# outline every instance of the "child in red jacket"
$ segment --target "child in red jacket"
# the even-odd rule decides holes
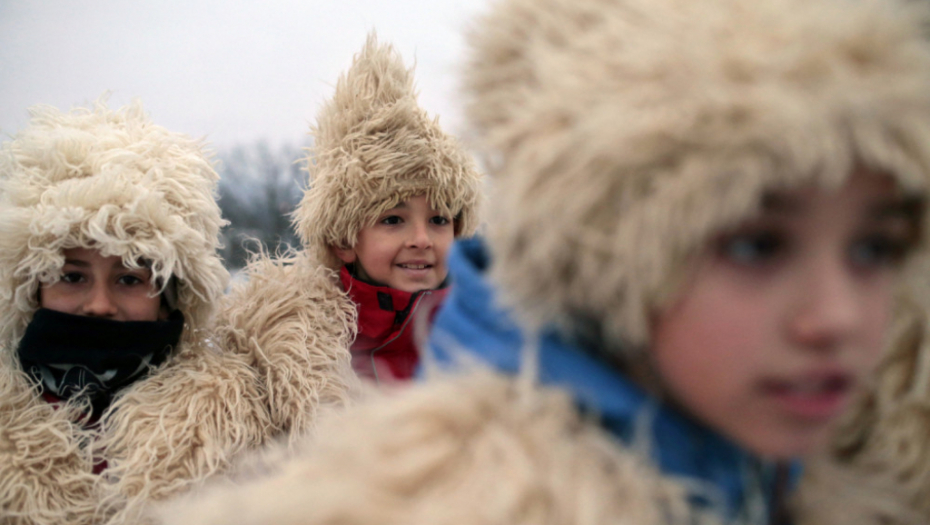
[[[276,257],[258,255],[242,273],[220,305],[213,341],[225,351],[243,355],[259,372],[268,413],[276,432],[292,440],[312,430],[323,407],[339,407],[349,401],[360,377],[379,382],[410,379],[419,360],[414,324],[446,295],[446,253],[454,237],[471,235],[477,228],[480,178],[469,155],[417,105],[411,70],[405,68],[399,55],[390,45],[379,45],[373,34],[336,86],[333,98],[324,104],[311,131],[315,139],[308,158],[309,187],[293,218],[303,249]]]

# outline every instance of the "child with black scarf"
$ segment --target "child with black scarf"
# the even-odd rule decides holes
[[[32,123],[3,145],[0,155],[0,436],[0,522],[14,524],[97,523],[111,519],[130,519],[143,502],[176,493],[224,467],[232,455],[259,442],[268,422],[258,404],[258,385],[253,370],[239,357],[218,352],[204,337],[214,304],[225,289],[229,276],[216,252],[222,220],[214,195],[218,177],[203,143],[153,124],[138,103],[113,111],[103,101],[65,113],[45,105],[31,109]]]

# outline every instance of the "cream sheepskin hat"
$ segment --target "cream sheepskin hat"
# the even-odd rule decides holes
[[[306,248],[329,268],[338,268],[343,264],[331,250],[332,246],[350,248],[355,246],[358,232],[375,221],[380,214],[409,198],[424,194],[432,205],[443,213],[456,218],[456,235],[472,235],[478,224],[478,205],[480,193],[480,177],[471,158],[454,138],[442,132],[436,119],[432,119],[418,106],[412,70],[405,68],[401,58],[390,44],[380,45],[372,32],[350,68],[338,81],[333,98],[324,105],[311,132],[315,141],[308,160],[310,185],[294,215],[294,224]]]
[[[218,177],[202,142],[153,124],[138,102],[114,111],[102,99],[90,107],[64,112],[46,105],[30,108],[31,123],[0,149],[0,344],[14,349],[38,306],[37,294],[40,284],[57,281],[64,262],[63,250],[78,247],[97,249],[105,256],[120,256],[128,267],[146,260],[151,267],[154,282],[165,285],[173,275],[177,280],[178,307],[186,317],[185,341],[191,339],[193,331],[205,326],[214,302],[222,295],[229,277],[217,254],[219,228],[224,224],[214,197]]]
[[[688,262],[711,237],[737,225],[757,211],[764,192],[813,184],[832,189],[843,184],[859,165],[893,175],[904,192],[924,196],[930,176],[930,53],[921,25],[927,18],[920,3],[885,0],[503,0],[487,15],[471,36],[472,53],[465,82],[470,122],[494,176],[495,195],[488,219],[488,240],[493,256],[492,277],[503,290],[504,299],[530,328],[556,323],[564,331],[592,322],[604,342],[641,348],[649,343],[649,316],[668,304],[682,281]]]

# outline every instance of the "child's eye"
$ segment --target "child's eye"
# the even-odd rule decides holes
[[[395,215],[391,215],[383,218],[379,221],[381,224],[390,225],[395,225],[399,224],[403,221],[399,216]]]
[[[146,283],[143,279],[135,275],[122,275],[117,279],[118,284],[129,286],[133,286]]]
[[[431,218],[430,221],[433,225],[444,226],[452,223],[448,218],[438,215]]]
[[[782,251],[786,244],[782,236],[774,232],[761,232],[759,233],[737,234],[724,239],[720,245],[720,254],[729,261],[743,265],[759,265],[770,261]]]
[[[853,265],[862,268],[894,266],[903,260],[908,248],[908,243],[891,235],[883,234],[874,234],[863,238],[853,243],[850,249],[850,258]]]
[[[60,281],[71,284],[76,284],[84,281],[84,275],[79,272],[65,272],[61,277]]]

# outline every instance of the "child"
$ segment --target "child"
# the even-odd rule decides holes
[[[446,253],[454,236],[471,236],[477,225],[477,203],[479,195],[479,177],[468,155],[417,104],[411,70],[406,69],[391,45],[379,45],[373,32],[348,71],[338,82],[333,98],[321,109],[314,132],[313,158],[309,161],[310,185],[295,215],[295,224],[308,250],[326,266],[339,271],[341,284],[358,308],[358,333],[351,347],[353,368],[363,377],[377,379],[381,373],[400,380],[411,378],[419,358],[409,326],[425,296],[436,294],[441,301],[446,285]]]
[[[413,339],[413,321],[424,304],[434,305],[446,292],[446,253],[454,237],[469,235],[476,229],[479,178],[469,157],[417,104],[412,75],[391,45],[379,45],[373,33],[344,76],[339,79],[333,98],[319,111],[309,163],[310,185],[293,218],[307,253],[293,257],[284,266],[260,259],[249,268],[250,284],[234,292],[227,308],[231,313],[223,324],[243,334],[230,339],[229,345],[248,349],[256,355],[293,355],[294,365],[268,366],[268,388],[281,390],[271,411],[283,410],[280,424],[291,427],[294,418],[300,418],[299,400],[317,396],[318,389],[300,386],[310,372],[321,367],[341,348],[351,347],[352,366],[359,376],[377,381],[410,379],[419,359]],[[298,367],[308,352],[319,358]],[[304,267],[301,271],[288,271],[289,264]],[[338,272],[338,281],[328,274],[329,270]]]
[[[663,474],[700,482],[718,496],[692,498],[692,503],[727,521],[778,522],[799,470],[798,460],[822,451],[838,418],[882,354],[895,315],[902,319],[903,292],[926,267],[911,251],[926,244],[923,209],[930,172],[930,150],[924,146],[930,129],[930,51],[920,33],[920,8],[895,2],[781,1],[652,2],[644,5],[513,1],[502,3],[478,38],[468,81],[473,119],[488,148],[501,159],[486,251],[479,243],[463,244],[451,259],[458,287],[434,329],[507,371],[518,368],[517,334],[510,329],[481,329],[496,310],[483,308],[480,276],[486,271],[521,324],[540,337],[539,371],[542,381],[569,388],[581,408],[597,413],[604,428],[631,445],[639,432],[652,447],[650,458]],[[575,205],[555,202],[572,188]],[[564,21],[553,36],[550,20]],[[653,412],[651,424],[643,424],[643,414]],[[451,345],[437,344],[440,355]]]
[[[810,507],[785,505],[799,475],[800,460],[822,452],[838,418],[881,356],[892,326],[916,317],[903,311],[906,290],[926,275],[927,220],[924,207],[930,186],[930,48],[922,33],[923,5],[892,0],[651,0],[504,0],[496,4],[472,38],[474,51],[466,79],[470,117],[496,177],[486,241],[465,241],[453,247],[449,263],[456,285],[433,327],[433,345],[440,363],[476,357],[498,370],[521,375],[515,380],[483,373],[432,382],[356,408],[326,426],[304,454],[271,479],[180,513],[187,518],[233,500],[250,509],[239,523],[787,523],[789,515],[804,523]],[[535,377],[549,388],[529,385]]]
[[[258,444],[268,423],[259,403],[257,376],[240,357],[218,353],[203,340],[214,302],[222,295],[228,276],[216,252],[222,219],[214,197],[217,176],[201,143],[153,124],[138,103],[113,111],[103,101],[65,113],[44,105],[33,108],[31,124],[3,145],[0,165],[0,451],[0,522],[15,524],[103,523],[117,510],[128,520],[139,503],[172,495],[222,469],[235,453]]]

